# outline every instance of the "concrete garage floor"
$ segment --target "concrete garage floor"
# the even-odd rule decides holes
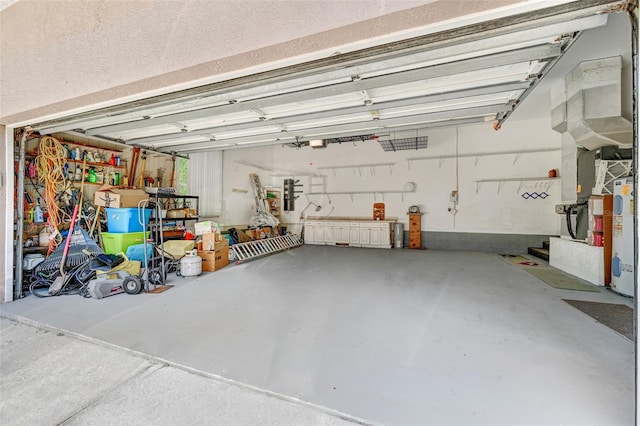
[[[376,423],[393,424],[609,424],[634,424],[633,343],[565,303],[562,298],[630,304],[630,300],[602,290],[597,293],[553,289],[517,266],[509,264],[494,254],[474,252],[383,250],[306,246],[192,279],[172,278],[173,289],[162,294],[120,295],[100,300],[68,296],[43,300],[30,297],[1,307],[3,315],[21,317],[118,345],[202,371],[309,402]]]

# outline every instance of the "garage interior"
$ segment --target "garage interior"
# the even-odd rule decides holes
[[[6,253],[14,252],[13,265],[4,264],[2,317],[44,324],[345,414],[368,424],[630,424],[635,419],[636,267],[634,213],[624,220],[614,202],[616,194],[634,211],[636,148],[633,25],[637,19],[636,2],[601,0],[538,3],[508,1],[469,6],[467,2],[442,1],[380,2],[328,3],[329,12],[346,16],[310,35],[246,51],[255,66],[212,59],[205,67],[145,80],[137,87],[106,78],[102,91],[79,91],[67,98],[34,101],[38,93],[2,112],[7,170],[4,181]],[[173,261],[166,278],[152,283],[142,275],[142,293],[99,298],[78,285],[51,296],[66,239],[47,235],[69,230],[75,205],[82,204],[78,224],[89,238],[68,250],[72,262],[90,262],[84,246],[114,255],[128,247],[106,248],[125,237],[114,231],[110,207],[98,202],[107,184],[143,194],[154,206],[154,245],[185,240],[203,250]],[[5,35],[6,23],[39,6],[19,1],[0,11]],[[49,174],[42,158],[63,163],[64,187]],[[280,2],[272,12],[302,12],[293,2]],[[137,228],[137,202],[120,206],[133,212],[130,221]],[[600,306],[594,314],[575,308],[581,304]],[[48,143],[65,152],[45,157]],[[265,56],[270,47],[283,56],[277,60]],[[279,50],[289,42],[303,52]],[[602,317],[612,308],[614,325]],[[356,7],[377,5],[359,15]],[[80,13],[99,13],[86,4]],[[205,234],[216,240],[206,249]],[[185,3],[181,20],[193,6]]]

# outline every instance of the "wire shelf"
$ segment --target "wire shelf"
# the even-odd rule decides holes
[[[422,136],[420,137],[415,137],[399,139],[382,140],[378,140],[379,144],[380,144],[384,151],[392,151],[411,150],[426,149],[428,144],[428,136]]]

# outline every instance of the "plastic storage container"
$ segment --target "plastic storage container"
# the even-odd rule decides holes
[[[138,208],[106,208],[107,220],[108,229],[109,233],[122,233],[143,232],[143,225],[139,223],[138,216]],[[144,223],[148,225],[152,209],[144,209]]]
[[[145,261],[144,244],[135,244],[129,246],[126,251],[126,256],[129,260],[140,261],[143,267],[146,266]],[[151,244],[146,244],[147,252],[147,259],[152,259],[153,255],[154,246]]]
[[[105,254],[117,254],[121,252],[126,253],[128,247],[137,244],[142,244],[144,241],[144,232],[120,233],[102,233],[102,237]],[[148,238],[151,232],[146,232],[147,238]]]

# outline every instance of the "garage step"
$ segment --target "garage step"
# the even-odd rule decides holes
[[[529,247],[528,250],[528,254],[539,258],[544,260],[548,262],[549,260],[549,244],[548,242],[544,242],[542,248],[536,247]]]

